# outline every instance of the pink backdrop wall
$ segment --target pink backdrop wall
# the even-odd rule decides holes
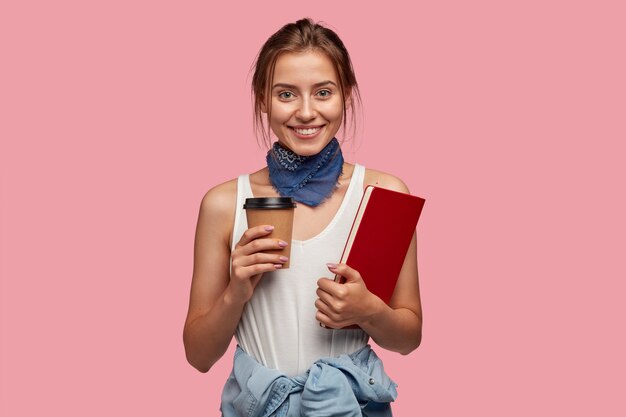
[[[419,228],[419,261],[425,320],[423,345],[408,357],[380,351],[389,372],[399,384],[398,416],[626,415],[623,399],[626,343],[624,332],[626,201],[625,193],[626,83],[624,6],[620,1],[491,1],[385,2],[383,7],[362,2],[257,2],[133,1],[7,1],[0,6],[1,272],[1,365],[0,415],[4,416],[217,415],[219,393],[230,367],[230,353],[206,375],[186,364],[181,337],[191,276],[193,235],[200,199],[210,186],[262,166],[264,154],[252,137],[248,69],[263,40],[284,23],[305,16],[328,22],[343,38],[351,52],[364,98],[365,124],[354,146],[347,146],[347,159],[402,176],[413,192],[428,199]]]

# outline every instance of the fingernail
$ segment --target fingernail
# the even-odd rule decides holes
[[[274,266],[276,269],[280,269],[284,266],[281,264],[274,264]]]
[[[269,232],[274,230],[274,226],[266,226],[264,229]]]
[[[280,245],[278,246],[285,247],[289,244],[287,242],[280,240],[278,244]]]
[[[326,264],[329,269],[335,269],[337,268],[337,264],[332,263],[328,263]]]
[[[284,256],[280,256],[280,258],[279,258],[281,262],[287,262],[288,260],[288,258]]]

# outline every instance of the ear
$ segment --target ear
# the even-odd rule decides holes
[[[264,96],[261,96],[260,99],[260,104],[261,112],[265,114],[267,113],[267,104]]]

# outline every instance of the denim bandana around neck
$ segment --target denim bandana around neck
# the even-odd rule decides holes
[[[320,153],[310,156],[301,156],[275,142],[272,148],[267,154],[266,159],[269,170],[269,175],[272,185],[281,196],[294,198],[298,202],[313,207],[317,206],[328,198],[334,190],[342,173],[344,159],[337,139],[333,138]]]

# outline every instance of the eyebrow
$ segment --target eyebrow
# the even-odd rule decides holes
[[[273,85],[272,89],[280,88],[284,88],[297,89],[297,86],[285,83],[278,83]],[[337,84],[332,81],[328,80],[325,81],[319,82],[314,84],[313,87],[316,88],[331,84],[337,88]]]

